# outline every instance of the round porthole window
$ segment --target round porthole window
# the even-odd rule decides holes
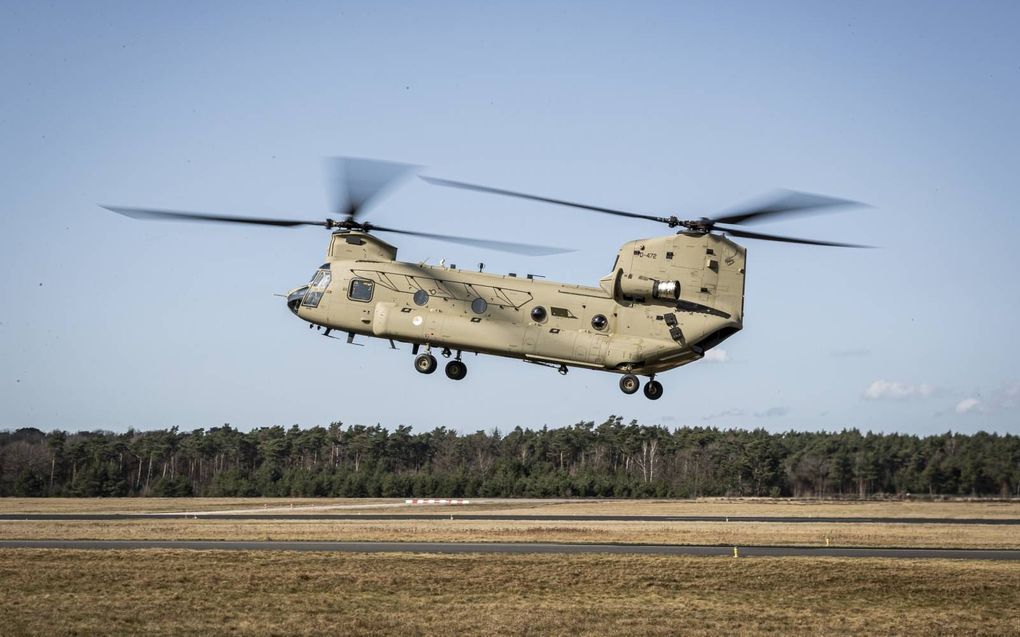
[[[484,314],[487,310],[488,304],[484,299],[480,298],[475,298],[471,304],[471,308],[474,313],[479,314]]]
[[[419,306],[423,306],[427,304],[429,299],[429,294],[425,290],[419,289],[414,293],[413,298],[415,304]]]
[[[537,306],[532,309],[530,313],[532,320],[539,323],[544,322],[547,316],[547,310],[542,306]]]
[[[597,313],[592,319],[591,323],[593,328],[600,331],[606,329],[608,322],[607,318],[603,315]]]

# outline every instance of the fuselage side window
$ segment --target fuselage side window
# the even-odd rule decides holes
[[[355,279],[351,281],[348,297],[352,300],[364,302],[368,302],[372,300],[374,291],[374,282],[362,279]]]

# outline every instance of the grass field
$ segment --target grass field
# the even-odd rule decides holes
[[[416,541],[475,542],[555,542],[756,545],[798,545],[835,546],[978,548],[1020,548],[1020,530],[1015,526],[989,525],[827,524],[660,522],[482,521],[441,520],[433,521],[302,521],[146,520],[125,521],[80,521],[0,522],[0,539],[107,539],[237,540]]]
[[[161,511],[200,511],[335,512],[356,514],[364,509],[332,509],[323,507],[367,507],[366,513],[444,513],[453,519],[365,521],[158,519],[103,521],[0,521],[0,539],[334,540],[361,541],[582,542],[749,545],[883,546],[965,548],[1020,548],[1020,532],[1015,525],[936,525],[885,523],[877,524],[702,522],[598,522],[565,520],[475,521],[456,519],[463,513],[516,514],[717,515],[885,517],[1020,518],[1020,502],[844,502],[710,499],[695,501],[490,501],[459,507],[406,507],[392,500],[150,499],[112,500],[42,499],[8,499],[0,501],[0,513],[83,513]]]
[[[773,558],[743,559],[616,555],[463,555],[133,550],[133,551],[0,550],[0,633],[7,634],[462,634],[493,635],[598,634],[692,635],[827,634],[1020,635],[1020,571],[1015,562],[920,560]],[[72,513],[226,511],[381,513],[440,512],[454,519],[361,521],[158,519],[99,521],[0,521],[0,539],[186,539],[591,542],[750,545],[781,544],[859,546],[1020,548],[1016,526],[986,525],[686,522],[474,521],[456,519],[462,513],[651,515],[1020,518],[1020,502],[844,502],[716,499],[689,501],[488,501],[461,507],[405,507],[402,500],[239,499],[153,499],[0,499],[1,513]]]
[[[801,499],[739,498],[708,498],[688,500],[592,500],[476,499],[468,506],[404,506],[404,498],[376,499],[289,498],[120,498],[98,499],[56,498],[0,498],[0,513],[113,513],[263,510],[271,510],[275,513],[326,511],[332,508],[370,505],[374,512],[412,512],[435,513],[481,512],[523,515],[571,514],[634,515],[795,516],[1001,518],[1020,518],[1020,500],[1004,501],[840,501]]]
[[[496,635],[561,634],[617,635],[800,634],[852,635],[863,634],[990,635],[1020,634],[1020,570],[1012,563],[935,560],[744,559],[636,556],[332,554],[251,552],[1,550],[0,580],[5,584],[0,619],[4,634],[308,634],[379,635],[459,634]]]

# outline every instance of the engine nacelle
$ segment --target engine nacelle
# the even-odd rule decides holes
[[[676,280],[665,281],[639,276],[628,275],[621,272],[617,287],[617,296],[624,300],[639,302],[645,302],[660,301],[670,303],[678,300],[681,292],[680,282]]]

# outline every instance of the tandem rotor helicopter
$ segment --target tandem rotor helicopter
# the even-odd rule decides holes
[[[286,293],[287,308],[314,328],[347,333],[348,344],[358,335],[411,344],[416,371],[430,375],[439,367],[434,351],[450,359],[444,367],[448,378],[461,381],[468,374],[463,353],[499,355],[555,368],[565,375],[571,366],[621,374],[619,388],[626,394],[636,394],[645,375],[643,394],[654,401],[664,393],[655,375],[701,359],[711,349],[742,329],[746,250],[730,237],[836,247],[869,247],[860,245],[768,235],[731,226],[858,203],[843,199],[786,191],[716,216],[687,220],[611,209],[422,175],[428,183],[561,205],[599,213],[667,224],[676,234],[630,241],[621,246],[612,268],[596,287],[458,269],[454,266],[396,261],[397,249],[374,233],[401,234],[534,256],[570,252],[560,248],[438,234],[380,226],[360,219],[369,201],[416,171],[416,166],[364,159],[336,158],[330,165],[333,181],[333,212],[340,218],[317,221],[265,218],[107,206],[110,211],[140,219],[233,223],[283,227],[320,226],[332,231],[325,259],[309,282]]]

